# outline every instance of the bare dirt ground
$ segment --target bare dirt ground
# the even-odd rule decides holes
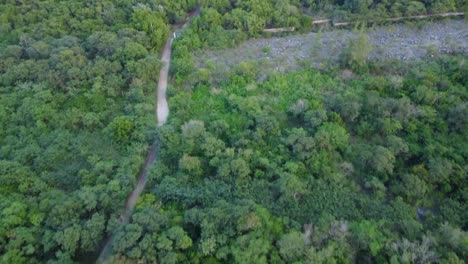
[[[192,18],[200,13],[200,8],[198,8],[190,14],[187,22],[180,27],[175,29],[174,33],[170,35],[162,51],[161,59],[162,65],[159,75],[158,85],[156,93],[157,98],[157,102],[155,110],[158,126],[161,126],[165,124],[169,115],[169,108],[166,97],[168,77],[171,59],[172,45],[174,39],[175,33],[179,30],[185,29]],[[158,142],[156,140],[149,149],[144,163],[137,177],[137,184],[133,191],[128,196],[123,213],[120,215],[119,224],[123,225],[128,224],[136,204],[147,183],[149,169],[154,163],[156,159],[158,146]],[[112,235],[106,240],[99,256],[96,262],[99,263],[109,263],[109,258],[112,252]]]
[[[350,29],[336,29],[332,31],[280,37],[250,40],[233,49],[219,50],[206,50],[195,54],[197,66],[205,68],[213,69],[217,72],[224,72],[236,66],[241,62],[254,62],[261,66],[258,71],[280,71],[280,72],[297,70],[305,63],[310,63],[317,68],[329,63],[336,63],[340,54],[350,41],[358,35]],[[400,24],[379,27],[367,30],[369,41],[373,48],[369,55],[370,60],[396,59],[403,60],[412,60],[432,55],[455,53],[468,53],[468,20],[459,19],[435,22],[429,22],[420,27],[414,25]]]
[[[166,97],[168,77],[171,55],[171,50],[173,39],[172,35],[167,42],[163,50],[161,61],[162,65],[160,72],[158,83],[157,96],[157,101],[156,114],[159,126],[163,125],[166,122],[169,115],[169,109]]]

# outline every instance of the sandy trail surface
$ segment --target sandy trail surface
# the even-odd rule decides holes
[[[180,27],[176,28],[174,32],[169,37],[162,51],[161,60],[162,66],[159,75],[158,85],[156,93],[157,99],[156,110],[155,108],[158,126],[161,126],[165,124],[169,115],[169,108],[166,97],[168,78],[171,58],[172,44],[177,31],[186,28],[192,18],[200,13],[200,7],[189,15],[189,19],[185,24]],[[148,150],[147,156],[137,178],[137,184],[133,191],[130,194],[127,199],[124,212],[121,215],[119,219],[119,224],[122,225],[128,224],[136,204],[147,183],[148,173],[151,166],[155,161],[157,156],[158,143],[156,140]],[[112,236],[107,238],[96,263],[109,263],[109,257],[112,252]]]
[[[170,64],[173,38],[174,34],[173,33],[167,42],[163,50],[161,61],[162,66],[159,77],[157,93],[157,101],[156,114],[159,126],[163,125],[166,122],[169,115],[169,109],[166,96],[168,79]]]

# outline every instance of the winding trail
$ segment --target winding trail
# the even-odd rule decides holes
[[[170,36],[166,43],[164,48],[162,52],[161,63],[162,61],[162,67],[160,71],[160,75],[158,83],[157,96],[157,103],[156,114],[158,122],[158,126],[162,125],[166,122],[169,115],[169,109],[166,96],[168,79],[170,64],[171,60],[172,46],[173,41],[177,33],[182,30],[186,28],[193,17],[197,16],[201,10],[200,6],[195,10],[189,14],[189,18],[180,28],[176,28]]]
[[[170,65],[172,47],[172,43],[174,38],[174,32],[167,41],[163,50],[161,61],[162,67],[160,71],[160,75],[158,83],[157,96],[157,101],[156,114],[158,122],[158,126],[162,125],[166,122],[169,115],[169,109],[166,96],[167,88],[167,82]]]
[[[200,13],[200,6],[196,10],[189,14],[187,21],[181,26],[176,27],[169,37],[162,51],[161,60],[162,66],[159,75],[158,85],[156,93],[157,102],[155,110],[158,126],[161,126],[165,124],[169,115],[169,109],[166,96],[168,79],[171,57],[173,41],[177,33],[187,27],[192,18]],[[121,215],[119,219],[119,225],[123,225],[128,224],[134,208],[140,196],[146,185],[148,176],[149,169],[156,159],[158,146],[158,141],[156,140],[151,146],[148,151],[146,159],[138,175],[137,185],[133,191],[130,194],[127,199],[124,212]],[[107,263],[112,252],[112,247],[113,237],[109,236],[106,240],[101,252],[95,263]]]

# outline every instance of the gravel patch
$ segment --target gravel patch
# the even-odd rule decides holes
[[[254,39],[245,42],[236,48],[221,50],[205,50],[196,54],[196,66],[204,68],[209,68],[216,72],[221,73],[234,67],[241,62],[254,62],[259,64],[258,72],[277,71],[283,72],[297,70],[307,63],[319,68],[329,63],[336,63],[339,56],[352,38],[356,38],[357,34],[351,30],[340,29],[327,32],[315,33],[310,33],[285,37]],[[468,53],[468,20],[448,20],[438,22],[428,23],[420,28],[403,24],[397,24],[369,29],[367,33],[369,37],[369,41],[373,48],[369,55],[369,60],[384,60],[388,59],[413,60],[429,56],[435,56],[439,54]]]

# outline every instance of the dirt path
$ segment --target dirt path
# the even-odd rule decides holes
[[[157,103],[156,114],[159,126],[163,125],[166,122],[169,115],[169,109],[166,96],[168,79],[170,64],[171,61],[172,45],[176,33],[186,28],[192,18],[200,13],[201,9],[199,6],[196,10],[189,15],[189,20],[171,34],[164,47],[161,58],[162,66],[158,83],[157,98]]]
[[[158,85],[156,94],[157,98],[157,104],[155,109],[158,125],[161,126],[165,124],[169,115],[169,109],[166,97],[168,79],[171,57],[172,45],[176,32],[186,28],[193,17],[199,14],[201,8],[199,8],[190,14],[187,22],[180,27],[177,27],[169,37],[162,51],[161,59],[162,65],[159,75]],[[149,168],[155,162],[158,148],[158,143],[156,140],[150,148],[143,166],[138,175],[137,185],[128,197],[127,200],[124,211],[119,218],[119,224],[122,225],[128,224],[134,208],[140,196],[146,185]],[[104,246],[96,262],[97,263],[108,263],[112,250],[112,235],[105,242]]]
[[[156,114],[159,126],[163,125],[166,122],[169,115],[169,109],[166,97],[167,85],[170,64],[171,56],[171,50],[174,34],[172,34],[168,40],[163,50],[161,61],[162,63],[162,67],[160,71],[160,75],[158,83],[157,96],[157,101]]]

